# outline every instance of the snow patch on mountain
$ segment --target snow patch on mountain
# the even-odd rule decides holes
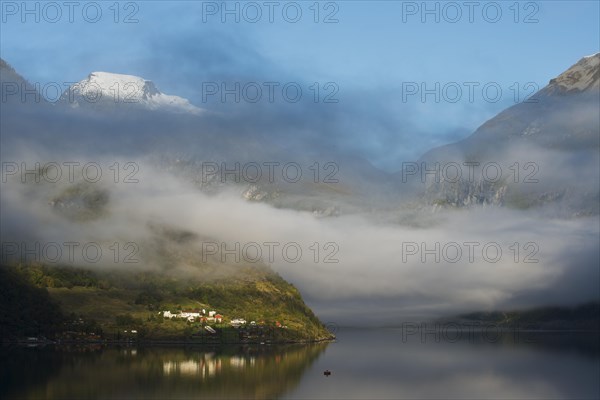
[[[153,82],[137,76],[104,72],[92,72],[87,78],[73,85],[61,96],[61,100],[68,103],[73,107],[108,105],[125,105],[136,106],[144,109],[151,110],[193,114],[200,115],[204,110],[193,105],[186,99],[178,96],[164,94],[159,91]]]

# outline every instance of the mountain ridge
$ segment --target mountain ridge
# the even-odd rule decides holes
[[[586,56],[581,59],[557,77],[550,80],[548,86],[556,87],[556,89],[563,92],[592,90],[600,87],[600,52],[592,55]]]
[[[454,207],[464,207],[487,204],[515,206],[519,208],[529,208],[554,204],[560,208],[559,214],[569,216],[598,214],[598,175],[591,166],[597,166],[600,148],[600,53],[583,58],[553,79],[543,88],[526,101],[511,106],[485,122],[470,135],[460,141],[431,149],[422,156],[419,161],[429,164],[461,163],[468,162],[480,164],[496,163],[508,174],[512,165],[531,165],[538,173],[536,185],[524,185],[522,181],[511,184],[505,179],[494,182],[479,179],[467,182],[463,178],[457,182],[439,181],[421,186],[421,197],[429,205],[448,205]]]

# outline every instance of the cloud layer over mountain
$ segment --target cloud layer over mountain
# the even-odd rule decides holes
[[[401,323],[403,319],[431,317],[472,310],[576,303],[598,298],[598,240],[600,233],[598,213],[586,205],[598,205],[597,148],[546,147],[534,142],[528,147],[511,142],[501,149],[487,147],[482,161],[501,161],[506,174],[513,162],[533,162],[539,167],[533,192],[553,196],[556,190],[571,193],[587,207],[568,202],[579,214],[561,212],[562,202],[526,203],[526,207],[497,207],[483,202],[470,209],[455,207],[435,207],[427,201],[438,201],[418,196],[429,186],[417,180],[408,185],[399,176],[380,172],[350,150],[335,146],[339,125],[332,128],[319,108],[309,102],[288,113],[285,106],[272,111],[251,109],[195,115],[165,113],[155,110],[102,111],[20,101],[2,104],[2,224],[3,256],[10,252],[19,257],[22,243],[71,243],[99,243],[107,254],[94,264],[81,257],[68,262],[95,268],[153,268],[177,273],[188,270],[210,253],[212,262],[219,258],[212,244],[235,250],[225,259],[228,266],[245,264],[243,249],[262,252],[262,259],[298,287],[321,318],[350,324],[362,319],[384,324]],[[276,202],[247,201],[242,195],[252,183],[230,184],[217,179],[214,186],[203,187],[202,162],[256,163],[297,161],[305,175],[299,182],[281,182],[273,189]],[[120,256],[116,264],[109,249],[112,243],[137,245],[140,263],[126,264]],[[336,162],[339,182],[312,181],[315,161],[321,171],[325,161]],[[581,116],[569,111],[567,127],[594,124],[593,113],[581,107]],[[166,227],[188,238],[182,243],[156,232],[156,226]],[[333,216],[323,214],[320,204],[325,201],[342,209]],[[68,179],[68,162],[77,163],[73,179]],[[96,183],[90,177],[99,166],[103,176]],[[181,256],[165,258],[160,246],[172,246],[167,253]],[[526,194],[528,186],[520,179],[516,187]],[[470,161],[462,147],[458,161]],[[34,172],[36,163],[51,167]],[[270,129],[280,130],[282,135],[268,135]],[[57,165],[61,167],[60,179],[52,168]],[[183,165],[196,165],[190,170],[181,169]],[[273,260],[268,252],[274,247]]]

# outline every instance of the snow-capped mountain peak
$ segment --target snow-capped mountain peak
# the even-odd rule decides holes
[[[600,52],[592,55],[584,57],[571,67],[557,77],[551,80],[549,86],[562,92],[584,91],[592,89],[600,89]]]
[[[153,82],[137,76],[104,72],[92,72],[87,78],[73,85],[61,96],[61,100],[68,103],[73,107],[79,107],[92,106],[96,108],[116,107],[120,105],[133,106],[141,109],[182,113],[201,114],[204,110],[193,105],[186,99],[178,96],[164,94],[158,90]]]

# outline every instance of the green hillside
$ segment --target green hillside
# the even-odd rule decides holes
[[[94,271],[68,267],[50,267],[42,265],[2,267],[3,275],[9,275],[28,287],[27,291],[17,290],[24,293],[34,293],[49,300],[40,304],[56,304],[54,322],[60,321],[57,337],[88,338],[91,333],[109,340],[120,339],[227,342],[246,341],[312,341],[330,338],[330,334],[314,314],[304,303],[298,290],[267,267],[239,267],[235,275],[220,276],[210,273],[182,274],[152,271],[120,271],[116,270]],[[195,320],[191,322],[181,318],[168,319],[163,317],[163,310],[175,314],[183,310],[214,310],[224,317],[221,322]],[[13,290],[12,303],[3,297],[3,311],[6,305],[20,303],[21,294]],[[233,318],[244,318],[248,323],[236,329],[230,323]],[[42,329],[42,333],[53,334],[57,329]],[[209,333],[205,328],[207,324],[217,332]],[[21,329],[14,328],[14,332],[22,335]],[[34,314],[26,320],[37,320]],[[35,334],[34,330],[29,329],[27,334]],[[61,321],[60,312],[64,315]]]
[[[9,338],[17,336],[36,336],[44,334],[51,335],[60,329],[63,319],[59,306],[50,298],[47,290],[33,286],[28,280],[14,269],[0,266],[0,338]]]

